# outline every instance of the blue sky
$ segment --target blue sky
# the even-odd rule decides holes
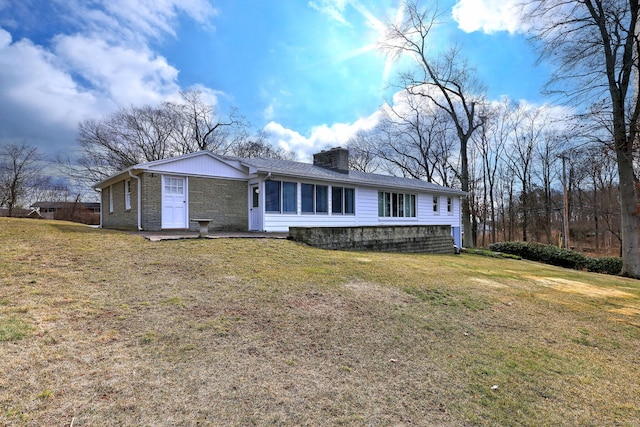
[[[0,0],[0,142],[17,140],[40,146],[45,154],[74,153],[77,125],[82,119],[103,117],[121,106],[152,104],[176,98],[180,89],[199,88],[224,112],[233,105],[259,130],[266,130],[272,143],[295,152],[302,161],[317,150],[345,143],[358,129],[374,127],[380,106],[392,101],[394,77],[399,68],[376,48],[387,22],[396,20],[403,7],[403,0],[93,0]],[[457,42],[485,85],[490,100],[504,95],[536,104],[545,102],[539,91],[547,76],[544,68],[534,66],[536,56],[525,37],[526,30],[511,7],[517,0],[452,0],[439,2],[444,22],[434,34],[434,48]]]

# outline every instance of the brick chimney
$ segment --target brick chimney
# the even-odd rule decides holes
[[[348,173],[349,169],[349,150],[341,147],[336,147],[327,151],[325,150],[322,151],[313,155],[313,163],[314,165],[335,171],[344,173]]]

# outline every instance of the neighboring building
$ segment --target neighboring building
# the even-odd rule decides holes
[[[72,212],[76,210],[82,210],[93,213],[100,214],[100,202],[55,202],[57,201],[51,202],[39,201],[31,205],[33,209],[37,210],[42,218],[51,219],[58,219],[58,215],[64,212],[65,213]]]
[[[419,180],[348,170],[349,151],[339,147],[314,155],[314,164],[263,158],[240,158],[218,155],[206,151],[135,165],[98,183],[93,187],[101,191],[101,225],[106,228],[135,229],[153,231],[169,229],[187,229],[196,230],[198,226],[194,219],[202,218],[211,219],[209,230],[242,230],[276,232],[286,232],[291,227],[338,227],[392,225],[450,225],[456,246],[461,246],[461,198],[464,192]]]
[[[41,218],[36,209],[31,209],[13,208],[11,213],[11,217],[18,218]],[[9,208],[0,208],[0,217],[9,217]]]

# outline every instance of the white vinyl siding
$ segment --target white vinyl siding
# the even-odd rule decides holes
[[[460,207],[460,198],[452,197],[452,215],[435,215],[433,211],[433,195],[429,193],[415,193],[416,199],[415,205],[416,217],[392,217],[382,218],[378,217],[378,188],[359,187],[354,189],[355,201],[355,215],[322,215],[303,213],[301,209],[301,197],[298,198],[300,214],[265,213],[264,231],[285,232],[291,227],[323,227],[397,225],[450,225],[454,227],[459,227]]]
[[[192,154],[191,157],[172,159],[151,162],[148,168],[151,171],[156,171],[160,173],[167,173],[179,175],[200,176],[236,179],[246,179],[246,174],[242,171],[240,166],[234,167],[228,164],[222,162],[208,155],[202,155]]]

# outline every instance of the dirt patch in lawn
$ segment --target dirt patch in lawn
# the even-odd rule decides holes
[[[471,278],[470,280],[473,282],[480,284],[484,286],[488,286],[494,288],[505,288],[508,286],[506,285],[493,280],[481,278]]]
[[[592,297],[609,298],[631,298],[635,297],[633,294],[616,289],[592,285],[578,281],[560,278],[546,277],[532,277],[530,278],[541,284],[563,292],[574,293]]]
[[[399,304],[403,305],[418,301],[417,298],[399,289],[392,287],[387,287],[364,281],[356,280],[345,284],[345,288],[355,293],[358,298],[382,303]]]

